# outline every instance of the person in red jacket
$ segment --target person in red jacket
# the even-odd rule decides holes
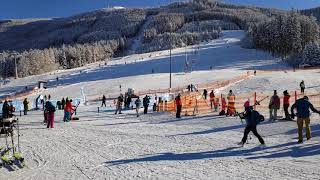
[[[64,117],[64,121],[67,122],[71,120],[72,105],[72,102],[67,98],[65,107],[64,112],[65,112]]]
[[[212,90],[209,95],[210,97],[210,104],[212,110],[213,108],[213,106],[215,102],[215,95],[213,90]]]
[[[176,118],[181,118],[182,103],[180,94],[177,94],[179,95],[175,98],[176,108],[177,106],[176,111],[177,109],[176,114]]]
[[[280,108],[280,99],[278,95],[277,94],[277,90],[274,90],[274,94],[271,98],[269,103],[270,121],[275,121],[277,118],[277,112]]]
[[[227,104],[226,101],[225,97],[222,97],[221,102],[221,113],[220,111],[219,115],[225,115],[226,113]]]
[[[289,113],[289,109],[288,111],[290,104],[290,96],[287,90],[286,89],[283,93],[284,97],[283,98],[283,107],[285,114],[285,120],[291,120],[290,114]]]

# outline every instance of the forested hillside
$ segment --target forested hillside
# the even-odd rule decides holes
[[[318,40],[319,29],[314,19],[302,15],[297,12],[288,12],[279,10],[230,5],[219,3],[209,0],[194,0],[193,2],[183,3],[174,3],[170,5],[158,8],[142,9],[103,9],[66,18],[31,20],[9,20],[0,22],[0,59],[1,63],[0,74],[4,78],[13,76],[15,67],[14,59],[16,59],[19,77],[33,75],[56,70],[79,67],[89,63],[100,61],[107,61],[112,57],[125,55],[132,46],[137,45],[134,53],[148,52],[191,45],[201,42],[218,38],[222,30],[236,30],[241,29],[248,32],[244,47],[260,48],[271,52],[275,55],[286,58],[293,54],[303,52],[308,44],[315,44]]]

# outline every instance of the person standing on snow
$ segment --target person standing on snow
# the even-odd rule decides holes
[[[210,97],[210,104],[212,110],[213,108],[213,106],[215,102],[215,95],[213,90],[212,90],[209,95]]]
[[[226,115],[227,104],[226,101],[225,97],[222,97],[221,102],[221,112],[219,114],[220,116],[225,115]]]
[[[228,95],[227,97],[228,101],[227,114],[227,115],[232,116],[236,114],[235,104],[235,100],[236,98],[232,90],[230,90]]]
[[[102,98],[102,103],[101,107],[105,106],[106,108],[106,98],[104,94]]]
[[[135,102],[136,108],[136,112],[138,118],[139,116],[139,111],[141,106],[141,102],[140,97],[138,97]]]
[[[283,98],[283,107],[285,114],[285,120],[291,120],[289,112],[290,100],[290,96],[287,90],[286,89],[283,93],[284,97]]]
[[[252,106],[249,106],[249,107],[245,107],[246,110],[244,116],[247,124],[245,130],[244,129],[244,134],[242,139],[239,145],[243,146],[246,142],[248,137],[248,134],[251,132],[256,136],[261,144],[261,145],[265,145],[265,143],[263,139],[257,131],[257,126],[260,122],[264,120],[264,118],[263,116],[258,113],[260,112],[255,111]],[[246,106],[246,104],[244,105]]]
[[[29,102],[27,98],[25,98],[23,102],[24,108],[24,116],[25,114],[26,116],[29,109],[29,105],[28,107],[29,103]]]
[[[56,110],[55,106],[48,100],[47,102],[46,100],[45,107],[46,115],[47,117],[46,116],[47,122],[47,128],[54,128],[54,113]]]
[[[150,104],[150,99],[148,95],[146,95],[143,99],[144,113],[145,114],[147,114],[148,110],[149,102]]]
[[[176,118],[181,118],[182,103],[181,99],[181,95],[179,93],[175,100],[177,110],[176,108]]]
[[[72,101],[67,98],[66,100],[66,104],[64,110],[64,122],[69,122],[71,120],[72,106]]]
[[[303,80],[302,81],[300,84],[301,94],[304,94],[305,90],[305,84]]]
[[[65,107],[66,102],[65,98],[62,98],[61,105],[63,110]]]
[[[270,121],[274,121],[273,122],[277,119],[277,112],[280,108],[280,99],[278,95],[277,94],[277,90],[274,90],[274,94],[271,98],[269,103],[269,107]]]
[[[206,89],[204,89],[203,94],[205,100],[207,100],[207,95],[208,93]]]
[[[122,105],[124,101],[124,99],[123,94],[119,94],[121,95],[117,98],[116,108],[116,112],[115,113],[116,115],[119,111],[119,114],[122,114],[121,109],[122,111]]]
[[[298,143],[303,143],[303,126],[305,123],[306,131],[306,136],[307,140],[310,140],[312,136],[311,137],[310,118],[310,109],[314,112],[320,114],[320,111],[314,108],[314,106],[309,102],[309,98],[306,96],[302,97],[304,98],[299,99],[292,105],[291,110],[291,118],[294,119],[295,117],[294,110],[296,109],[297,112],[296,117],[297,115],[298,134]]]

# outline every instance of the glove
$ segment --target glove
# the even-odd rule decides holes
[[[295,117],[295,115],[293,114],[291,114],[291,119],[294,119]]]

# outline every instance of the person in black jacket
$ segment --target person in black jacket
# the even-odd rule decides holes
[[[311,139],[312,135],[311,137],[310,120],[310,113],[309,109],[313,110],[312,111],[320,114],[320,111],[314,108],[314,106],[309,102],[309,98],[306,96],[302,97],[304,98],[299,99],[292,105],[291,110],[291,117],[293,120],[295,116],[294,112],[295,108],[297,112],[296,115],[297,117],[298,133],[299,138],[298,143],[303,143],[303,126],[305,123],[306,130],[306,134],[307,140]]]
[[[2,108],[2,117],[5,118],[9,118],[11,113],[10,110],[10,106],[7,100],[5,100],[5,101]]]
[[[106,108],[106,98],[104,94],[102,98],[102,103],[101,107],[105,106]]]
[[[254,108],[251,106],[246,108],[244,116],[247,124],[245,130],[244,129],[244,134],[242,139],[239,145],[243,146],[246,142],[248,137],[248,135],[250,132],[251,131],[258,139],[261,144],[262,145],[266,144],[265,143],[263,139],[257,131],[257,124],[265,119],[265,118],[256,111],[252,109]]]
[[[143,99],[144,113],[145,114],[147,114],[148,110],[148,107],[150,102],[150,98],[147,94]]]

